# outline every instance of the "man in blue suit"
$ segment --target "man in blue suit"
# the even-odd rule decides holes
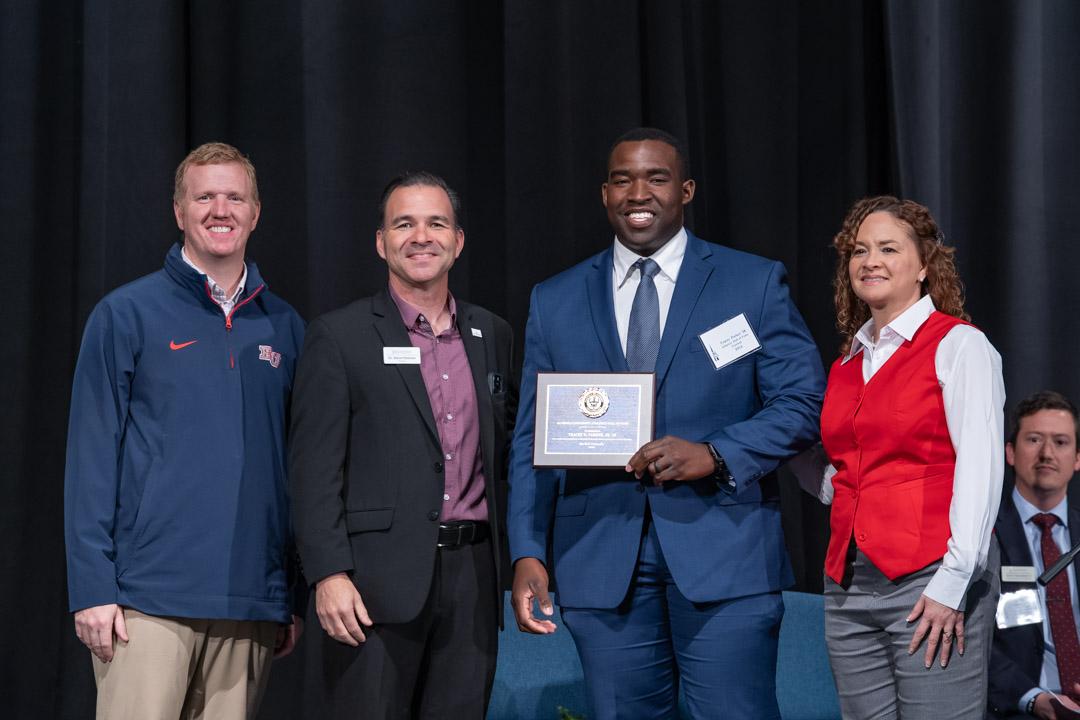
[[[777,637],[783,609],[780,591],[793,580],[783,541],[775,466],[816,440],[825,377],[819,353],[788,293],[782,264],[702,241],[683,228],[683,210],[696,190],[679,140],[662,131],[641,127],[622,136],[612,148],[602,195],[616,237],[612,247],[534,287],[531,298],[518,420],[511,455],[508,531],[515,570],[512,601],[520,630],[540,634],[556,631],[552,620],[532,617],[533,601],[550,617],[549,570],[554,568],[563,618],[581,655],[592,718],[665,718],[674,716],[680,683],[690,712],[696,718],[779,718],[775,695]],[[532,467],[537,371],[579,372],[656,371],[656,437],[635,453],[624,470],[540,469]],[[741,343],[744,350],[733,355],[723,349]]]

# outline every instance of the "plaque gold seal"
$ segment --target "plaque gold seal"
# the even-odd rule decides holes
[[[589,418],[595,419],[604,415],[609,410],[610,402],[607,393],[602,389],[598,387],[588,387],[580,396],[578,402],[578,407],[581,413]]]

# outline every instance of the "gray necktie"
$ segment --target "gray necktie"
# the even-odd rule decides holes
[[[650,372],[654,370],[660,341],[659,312],[659,302],[653,278],[660,269],[656,262],[648,258],[641,258],[632,267],[637,268],[641,276],[633,301],[629,321],[626,349],[626,357],[629,369],[635,372]]]

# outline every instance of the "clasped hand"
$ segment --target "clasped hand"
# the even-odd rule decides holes
[[[626,472],[634,474],[639,480],[648,473],[656,484],[661,484],[667,482],[690,481],[711,475],[716,468],[712,455],[704,443],[689,441],[669,435],[645,444],[631,457],[625,468]]]

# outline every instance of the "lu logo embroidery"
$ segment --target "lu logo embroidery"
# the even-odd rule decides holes
[[[281,354],[273,351],[272,346],[266,345],[259,345],[259,360],[266,360],[273,368],[278,368],[281,360]]]

